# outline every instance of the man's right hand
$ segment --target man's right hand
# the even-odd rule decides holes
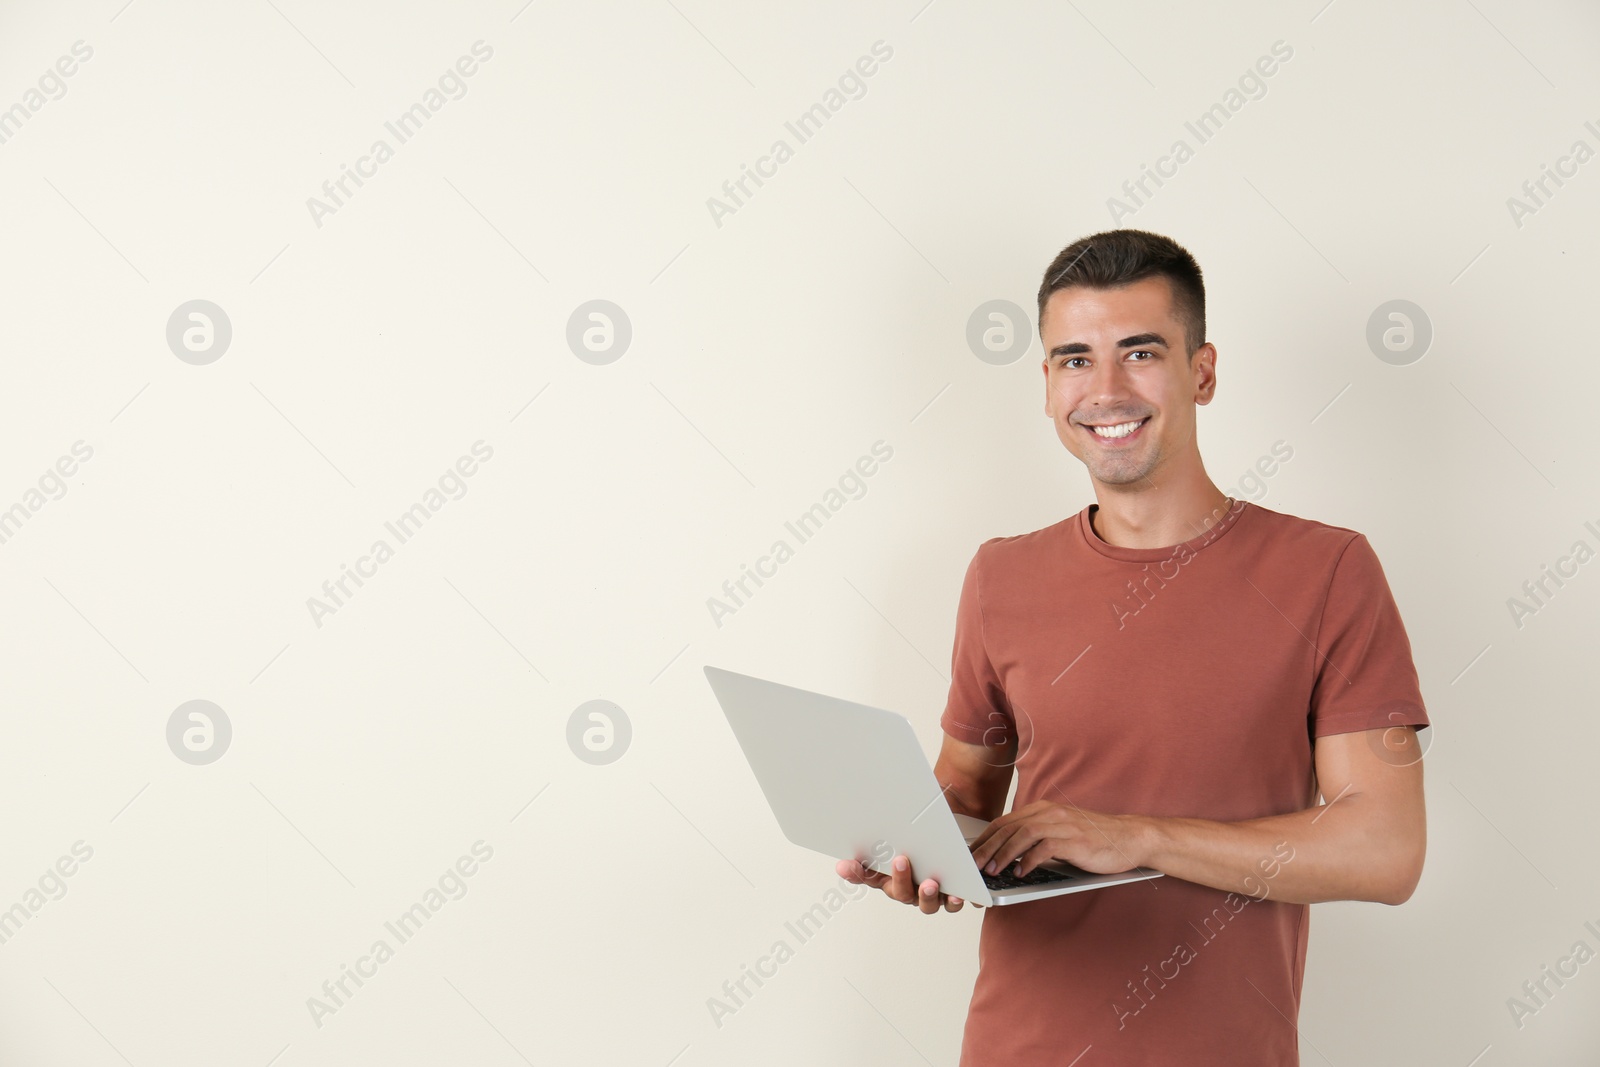
[[[940,893],[938,882],[931,878],[924,880],[919,886],[915,883],[908,856],[896,855],[891,864],[893,875],[886,875],[868,868],[858,860],[839,860],[836,866],[837,874],[846,881],[881,889],[887,897],[898,902],[917,905],[924,914],[932,914],[939,911],[955,912],[961,910],[965,902],[960,898]],[[975,902],[973,907],[983,907]]]

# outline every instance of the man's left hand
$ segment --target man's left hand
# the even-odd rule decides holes
[[[996,818],[975,839],[971,846],[974,860],[985,873],[998,873],[1019,860],[1021,866],[1008,872],[1023,877],[1048,860],[1064,861],[1091,873],[1121,873],[1142,865],[1139,857],[1144,848],[1143,817],[1093,812],[1049,801],[1039,801]]]

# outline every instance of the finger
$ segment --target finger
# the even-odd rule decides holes
[[[1020,870],[1018,865],[1022,864],[1030,848],[1025,841],[1014,840],[998,853],[991,862],[992,870],[984,869],[990,873],[997,873],[1001,871],[1006,871],[1016,876],[1026,872],[1026,868]]]
[[[986,850],[987,856],[974,855],[974,859],[986,873],[994,874],[1003,869],[1037,839],[1036,832],[1030,829],[1026,823],[1018,823],[996,838]]]
[[[866,873],[864,883],[873,888],[881,888],[891,880],[889,876],[869,869]]]
[[[1053,853],[1061,850],[1057,848],[1056,843],[1044,838],[1022,853],[1016,861],[1022,865],[1017,873],[1019,877],[1029,874],[1042,863],[1054,860],[1070,861],[1064,860]]]
[[[855,881],[873,888],[880,888],[890,877],[868,867],[859,860],[849,861],[853,863],[857,874]]]
[[[909,860],[905,855],[899,855],[894,858],[892,866],[893,873],[885,890],[886,894],[893,899],[903,903],[914,903],[916,899],[916,891],[912,883]]]
[[[1018,813],[1014,812],[1002,815],[988,823],[971,842],[970,847],[976,849],[990,842],[995,836],[1003,831],[1015,821]]]
[[[1045,858],[1052,841],[1042,827],[1029,826],[1018,830],[996,858],[998,869],[1011,869],[1015,864],[1023,863],[1034,848],[1043,850],[1035,856],[1035,866],[1040,859]],[[1025,867],[1021,873],[1025,873],[1032,868]]]
[[[955,896],[947,896],[944,901],[945,911],[954,913],[962,909],[964,901],[960,898]]]
[[[998,838],[991,830],[984,830],[969,846],[974,862],[982,869],[995,849]]]
[[[931,878],[922,883],[919,889],[918,905],[923,914],[933,914],[941,909],[940,895],[938,891],[938,883]]]
[[[1025,827],[1037,816],[1053,812],[1056,806],[1050,801],[1040,800],[1013,810],[991,821],[974,839],[969,845],[976,860],[980,852],[987,856],[992,856],[993,852],[1006,837]]]
[[[1037,801],[1031,804],[1013,810],[990,821],[974,840],[973,847],[992,843],[996,837],[1002,837],[1044,810],[1050,808],[1050,801]]]
[[[974,859],[982,869],[988,870],[987,865],[1026,824],[1022,821],[1012,820],[1008,815],[1004,824],[998,821],[990,826],[987,836],[982,845],[974,849]]]

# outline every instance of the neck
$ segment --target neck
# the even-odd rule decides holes
[[[1097,509],[1091,514],[1091,524],[1096,534],[1109,545],[1130,548],[1161,548],[1176,545],[1200,536],[1225,517],[1230,505],[1228,496],[1208,480],[1183,493],[1105,492],[1106,487],[1097,486]]]

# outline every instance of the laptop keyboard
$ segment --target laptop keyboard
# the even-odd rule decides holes
[[[1077,879],[1077,874],[1048,869],[1040,867],[1020,878],[1006,872],[1014,868],[1009,868],[998,874],[983,873],[982,876],[989,890],[996,890],[1038,885]]]

